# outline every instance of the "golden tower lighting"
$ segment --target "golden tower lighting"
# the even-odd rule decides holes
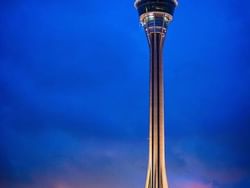
[[[163,71],[162,52],[165,36],[168,26],[172,19],[174,11],[177,5],[177,0],[137,0],[135,3],[135,7],[137,8],[140,17],[140,21],[143,26],[147,36],[148,42],[150,49],[150,120],[149,143],[149,155],[147,175],[146,183],[145,188],[168,188],[168,184],[166,172],[165,161],[165,145],[164,122],[164,94]]]

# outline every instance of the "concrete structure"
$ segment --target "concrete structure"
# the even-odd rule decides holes
[[[139,13],[140,20],[144,28],[147,35],[148,42],[150,49],[150,107],[150,119],[149,152],[149,156],[147,176],[146,184],[145,188],[168,188],[168,184],[166,172],[165,161],[165,147],[164,124],[164,92],[163,73],[162,52],[164,41],[166,31],[169,23],[172,19],[175,7],[177,6],[177,1],[173,0],[138,0],[134,3]]]

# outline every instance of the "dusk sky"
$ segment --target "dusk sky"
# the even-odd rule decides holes
[[[148,155],[149,77],[149,52],[146,38],[132,0],[111,0],[107,1],[95,0],[0,0],[0,188],[143,188],[145,183]],[[250,188],[250,18],[250,1],[228,0],[184,0],[179,2],[174,19],[169,28],[164,50],[166,145],[166,153],[167,169],[170,188]]]

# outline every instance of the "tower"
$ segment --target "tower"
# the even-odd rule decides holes
[[[139,13],[140,19],[146,33],[150,50],[150,115],[149,122],[150,120],[149,141],[149,155],[147,175],[146,183],[145,188],[168,188],[168,184],[166,172],[165,161],[165,145],[164,122],[164,94],[163,71],[162,52],[164,40],[168,25],[172,19],[175,7],[177,6],[177,0],[136,0],[135,5]]]

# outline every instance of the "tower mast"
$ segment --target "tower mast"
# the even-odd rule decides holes
[[[135,5],[138,10],[141,22],[143,26],[146,33],[150,50],[150,110],[149,149],[149,155],[147,175],[146,183],[145,188],[168,188],[168,184],[166,172],[165,161],[165,145],[164,122],[164,90],[163,67],[162,54],[165,36],[167,31],[168,25],[172,19],[173,13],[177,3],[175,0],[136,0]]]

